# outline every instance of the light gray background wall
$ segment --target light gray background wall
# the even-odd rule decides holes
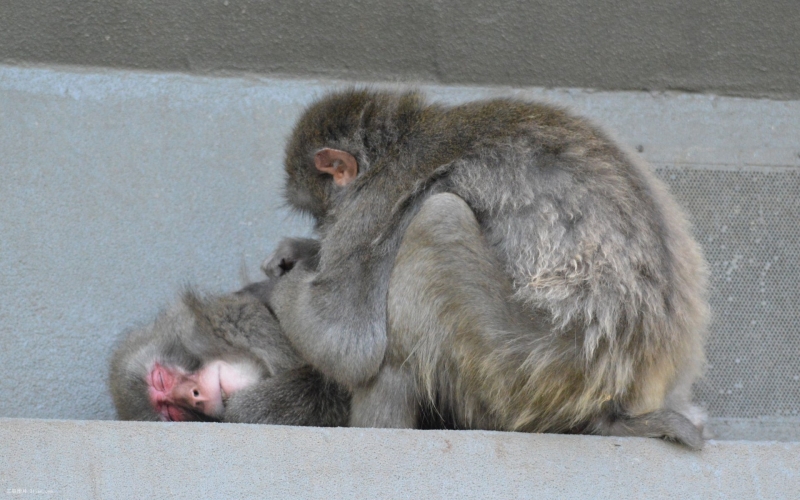
[[[307,223],[284,212],[281,199],[283,144],[296,117],[309,100],[345,82],[254,77],[225,78],[110,70],[55,70],[0,66],[0,385],[0,417],[99,419],[114,418],[105,384],[107,359],[117,336],[126,328],[150,320],[188,282],[210,292],[232,291],[240,285],[240,266],[257,278],[259,263],[283,235],[305,233]],[[694,218],[712,268],[712,305],[715,311],[711,376],[699,395],[722,417],[779,417],[797,420],[800,385],[800,363],[798,275],[800,202],[800,101],[774,101],[701,95],[484,87],[422,86],[432,99],[454,102],[503,95],[546,100],[565,105],[617,131],[623,143],[637,149],[660,170]]]
[[[375,1],[285,0],[6,0],[0,3],[0,62],[86,65],[197,72],[229,70],[372,80],[418,79],[432,82],[599,88],[615,90],[666,89],[749,96],[800,97],[800,4],[795,0],[560,0],[472,0],[453,2],[442,0]]]
[[[0,76],[0,417],[111,418],[113,413],[105,387],[105,365],[115,337],[127,327],[150,320],[188,282],[215,293],[238,288],[242,266],[258,277],[257,265],[282,235],[307,232],[307,223],[282,211],[279,196],[283,142],[295,117],[310,99],[344,79],[446,82],[422,87],[435,98],[453,102],[499,94],[545,99],[568,105],[619,132],[622,139],[652,162],[692,215],[712,266],[712,305],[716,315],[709,344],[710,374],[698,387],[698,396],[729,427],[752,437],[752,419],[758,417],[761,427],[791,431],[769,431],[772,437],[798,436],[800,403],[799,268],[794,264],[800,257],[800,100],[800,36],[800,5],[795,1],[668,0],[660,2],[568,0],[563,2],[498,1],[320,2],[233,0],[208,1],[30,0],[0,2]],[[631,93],[620,89],[674,89],[709,92],[705,95],[663,92]],[[546,90],[530,85],[584,87],[614,91]],[[779,97],[786,100],[718,97],[712,94]],[[256,72],[291,75],[284,79],[256,76]],[[493,87],[463,87],[455,84],[488,83]]]

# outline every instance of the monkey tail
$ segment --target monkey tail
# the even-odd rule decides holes
[[[702,430],[692,423],[688,418],[672,410],[662,409],[636,416],[620,415],[615,415],[610,419],[596,426],[594,430],[596,434],[611,436],[661,438],[680,443],[694,450],[701,450],[704,442]]]

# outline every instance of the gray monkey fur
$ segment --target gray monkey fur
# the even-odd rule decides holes
[[[194,372],[210,361],[247,362],[258,368],[260,377],[257,383],[233,394],[225,403],[225,414],[219,419],[226,422],[310,426],[344,426],[348,424],[351,394],[346,389],[303,362],[284,336],[279,325],[265,304],[277,278],[289,270],[299,258],[313,266],[318,248],[318,241],[307,239],[295,239],[293,261],[283,263],[284,268],[267,280],[251,284],[232,294],[202,296],[192,289],[184,292],[179,301],[160,313],[153,323],[126,332],[112,356],[109,384],[119,419],[157,421],[161,418],[148,401],[146,379],[154,361]],[[418,428],[444,428],[449,425],[428,406],[422,405],[418,410]],[[198,412],[192,412],[193,419],[204,421],[216,420]]]
[[[148,401],[146,378],[154,361],[194,372],[210,361],[246,362],[255,367],[260,375],[256,383],[233,394],[225,403],[225,412],[221,419],[227,422],[325,426],[342,426],[348,423],[350,394],[347,390],[305,364],[285,338],[277,322],[263,302],[275,281],[267,280],[252,284],[233,294],[203,297],[193,291],[186,291],[178,302],[160,314],[154,322],[127,333],[112,357],[109,384],[119,418],[126,420],[160,420],[159,416]],[[193,413],[195,420],[212,420],[201,413]]]
[[[300,119],[287,147],[285,192],[289,205],[314,217],[321,243],[317,268],[299,266],[279,281],[270,303],[291,343],[313,366],[354,391],[351,424],[383,426],[412,426],[408,401],[429,400],[459,427],[507,430],[667,436],[698,448],[705,415],[691,403],[691,385],[702,373],[707,320],[706,265],[684,214],[649,168],[586,121],[547,105],[502,99],[448,107],[426,103],[419,94],[350,90],[331,94],[311,105]],[[389,285],[395,258],[415,214],[438,193],[449,193],[463,200],[474,222],[464,225],[459,246],[444,245],[417,275],[428,284],[416,303],[409,291],[391,295]],[[314,154],[324,147],[350,152],[359,164],[358,178],[341,188],[314,167]],[[394,318],[386,314],[408,299],[411,310]],[[457,277],[430,277],[446,267]],[[457,283],[465,283],[461,296],[451,290]],[[419,286],[400,283],[398,289]],[[290,242],[281,251],[291,253]]]

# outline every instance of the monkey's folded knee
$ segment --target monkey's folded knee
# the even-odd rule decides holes
[[[264,260],[261,265],[261,269],[268,278],[272,279],[276,279],[282,276],[291,270],[298,262],[302,261],[304,265],[310,268],[315,268],[320,246],[319,240],[304,238],[286,238],[279,243],[275,251]]]

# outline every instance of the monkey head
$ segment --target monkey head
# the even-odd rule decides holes
[[[300,361],[283,336],[275,319],[257,297],[245,290],[236,294],[212,298],[201,298],[191,291],[185,293],[179,302],[161,313],[154,322],[127,334],[111,358],[110,387],[119,418],[126,420],[159,420],[163,421],[220,420],[224,417],[226,403],[231,396],[280,370],[300,366]]]
[[[287,175],[285,194],[288,203],[298,211],[312,215],[320,224],[335,202],[336,197],[342,193],[342,189],[373,168],[379,168],[380,161],[395,143],[412,128],[423,107],[422,97],[414,91],[400,94],[362,89],[352,89],[333,93],[311,105],[298,120],[286,148],[285,170]]]

